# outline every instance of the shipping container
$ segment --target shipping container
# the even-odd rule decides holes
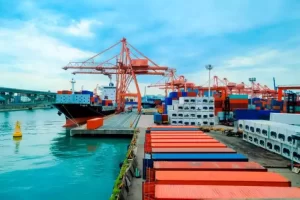
[[[231,94],[230,96],[229,94],[229,99],[247,99],[248,102],[248,95],[238,94]]]
[[[224,144],[218,143],[152,143],[151,146],[153,148],[181,148],[179,147],[184,148],[184,147],[191,148],[209,148],[207,147],[214,148],[221,148],[228,147]]]
[[[159,113],[154,113],[154,123],[162,124],[160,123],[162,123],[162,115]]]
[[[153,153],[152,156],[152,160],[157,161],[197,161],[195,160],[204,161],[248,161],[248,158],[241,154],[223,153],[205,153],[207,154],[199,153],[189,153],[191,154],[185,153]]]
[[[214,139],[210,136],[206,135],[183,135],[179,134],[181,135],[175,134],[177,135],[173,134],[166,135],[158,134],[160,135],[155,134],[146,134],[146,138],[149,135],[150,138],[151,136],[151,139]]]
[[[149,137],[149,143],[151,140],[151,143],[218,143],[220,142],[215,139],[194,139],[196,138],[190,139],[180,139],[182,138],[176,139],[177,138],[173,139],[150,139]]]
[[[213,185],[215,186],[207,185],[187,185],[179,184],[181,185],[165,184],[156,184],[153,182],[143,182],[142,187],[144,200],[177,200],[186,199],[190,200],[211,199],[296,199],[300,199],[300,189],[296,187],[279,187],[257,186],[235,186]]]
[[[271,113],[270,116],[270,121],[283,123],[288,124],[300,125],[300,114],[296,114],[282,113]]]
[[[154,153],[237,153],[233,149],[224,147],[225,148],[180,148],[176,147],[178,148],[151,148],[151,152]]]
[[[230,171],[155,171],[155,180],[157,184],[175,184],[198,185],[216,185],[249,186],[263,186],[286,187],[291,187],[291,182],[286,178],[276,173],[272,172],[260,172]],[[231,155],[236,155],[234,154],[228,154]]]

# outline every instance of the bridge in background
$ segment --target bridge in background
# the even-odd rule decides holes
[[[39,91],[23,89],[0,87],[0,110],[5,110],[32,109],[38,107],[44,108],[51,107],[52,102],[55,102],[56,95],[57,94],[49,91]]]

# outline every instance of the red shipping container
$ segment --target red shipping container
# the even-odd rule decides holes
[[[173,200],[186,199],[190,200],[211,199],[217,200],[215,199],[300,199],[300,189],[297,187],[272,187],[250,186],[225,186],[213,185],[215,186],[207,185],[164,185],[156,184],[153,182],[143,182],[142,184],[143,200]]]
[[[178,97],[182,97],[182,92],[178,92],[177,95]]]
[[[192,185],[216,185],[249,186],[263,186],[286,187],[291,187],[291,182],[286,178],[276,173],[270,172],[251,172],[221,171],[155,171],[155,179],[157,184],[169,184]]]
[[[93,119],[87,120],[87,129],[89,130],[93,130],[103,126],[103,118],[95,118]]]
[[[187,96],[190,97],[197,97],[197,93],[195,92],[187,92]]]

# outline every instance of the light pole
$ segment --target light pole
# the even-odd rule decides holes
[[[252,108],[253,94],[254,87],[254,83],[256,80],[256,78],[254,77],[250,78],[249,77],[249,81],[252,83],[252,87],[251,98],[251,102],[250,100],[251,104],[250,103],[251,107]]]
[[[210,72],[213,68],[213,66],[211,65],[207,65],[205,66],[206,68],[209,72],[209,87],[208,96],[210,99],[210,92],[211,94],[210,89],[210,78],[211,80],[210,76]]]

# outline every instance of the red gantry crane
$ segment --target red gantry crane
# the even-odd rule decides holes
[[[66,70],[69,69],[77,69],[80,71],[74,71],[73,74],[101,74],[109,76],[116,75],[116,93],[117,113],[123,112],[125,109],[125,96],[136,96],[138,100],[138,111],[141,112],[141,95],[137,79],[137,75],[160,75],[164,76],[166,71],[168,71],[168,67],[159,66],[154,62],[139,51],[136,48],[129,44],[125,38],[124,38],[118,42],[110,47],[99,53],[95,55],[83,62],[71,62],[66,66],[62,68]],[[95,62],[95,60],[98,56],[98,58],[104,53],[119,45],[121,45],[121,52],[117,54],[102,62]],[[133,80],[137,93],[128,93],[129,86]],[[116,64],[111,63],[115,58]],[[149,61],[153,65],[151,66],[149,65]],[[135,53],[141,57],[140,59]],[[132,56],[136,57],[133,60]]]

